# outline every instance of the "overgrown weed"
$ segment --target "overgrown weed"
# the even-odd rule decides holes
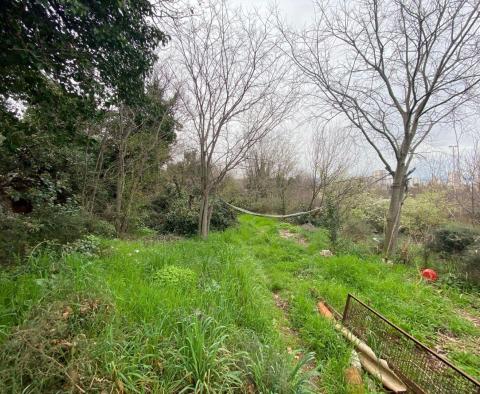
[[[439,332],[449,332],[461,341],[471,341],[479,338],[479,328],[456,312],[463,310],[475,313],[472,306],[478,298],[471,294],[462,294],[454,288],[430,285],[420,281],[415,268],[402,265],[385,265],[376,257],[344,252],[332,257],[321,257],[318,251],[329,247],[327,234],[322,230],[310,232],[297,227],[297,232],[308,239],[308,247],[279,237],[278,228],[291,227],[268,219],[243,216],[236,227],[221,233],[212,233],[207,241],[192,239],[153,243],[140,241],[100,240],[101,252],[93,254],[76,251],[64,256],[48,251],[35,253],[26,265],[4,270],[0,275],[0,383],[6,393],[29,392],[108,391],[150,393],[195,392],[294,393],[309,392],[313,377],[325,393],[340,393],[346,390],[343,372],[349,361],[351,348],[329,323],[318,316],[315,306],[319,297],[324,298],[338,310],[342,310],[347,293],[354,293],[399,325],[432,346],[436,344]],[[289,302],[288,314],[282,321],[298,333],[299,352],[290,352],[279,323],[282,317],[273,300],[272,290]],[[466,346],[464,350],[444,349],[460,367],[478,376],[479,358]]]

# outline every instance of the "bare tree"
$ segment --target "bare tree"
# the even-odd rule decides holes
[[[456,198],[473,223],[478,223],[480,216],[480,138],[475,135],[471,148],[467,151],[459,158],[460,166],[459,170],[462,182],[464,185],[464,197],[458,195],[462,191],[456,190]]]
[[[313,87],[312,94],[323,101],[334,114],[339,114],[350,121],[372,147],[393,178],[393,183],[385,233],[384,254],[387,258],[395,247],[401,210],[411,173],[411,163],[419,146],[437,125],[444,124],[475,95],[480,79],[480,50],[478,29],[480,25],[479,1],[475,0],[383,0],[365,0],[352,2],[346,1],[331,8],[317,1],[315,24],[301,33],[289,32],[279,20],[279,27],[285,38],[288,52]]]
[[[339,126],[324,125],[316,128],[312,134],[308,151],[308,180],[311,192],[311,196],[308,209],[313,209],[315,203],[320,194],[322,194],[321,203],[323,200],[324,193],[329,186],[345,178],[350,168],[355,164],[356,156],[356,151],[348,134],[346,129]]]
[[[279,204],[279,210],[281,214],[286,214],[288,203],[289,192],[294,181],[297,157],[298,157],[294,144],[284,135],[276,133],[259,141],[250,151],[246,160],[246,178],[248,193],[256,200],[262,199],[268,201],[270,213],[275,200],[278,198]]]
[[[274,190],[278,195],[280,202],[280,212],[283,216],[287,213],[290,193],[292,187],[296,182],[295,176],[296,174],[296,164],[298,155],[291,141],[285,138],[277,137],[274,142],[273,147],[273,156],[275,159],[273,162],[273,168]]]
[[[246,189],[253,200],[268,198],[270,196],[273,186],[273,181],[274,167],[278,160],[277,151],[273,145],[275,138],[263,138],[249,152],[245,161],[245,169]]]
[[[450,155],[445,152],[429,152],[426,154],[421,156],[421,163],[425,168],[426,175],[428,176],[427,183],[429,187],[438,188],[442,189],[447,186],[448,174],[451,170],[452,164]]]
[[[184,84],[181,99],[186,112],[186,129],[193,130],[193,140],[200,157],[202,202],[199,214],[199,235],[208,236],[211,208],[210,197],[227,173],[238,166],[245,158],[247,153],[257,142],[274,129],[286,118],[294,103],[295,91],[286,84],[290,70],[288,60],[278,48],[278,39],[266,23],[261,22],[259,15],[246,15],[240,10],[229,9],[224,1],[206,3],[198,14],[187,20],[176,20],[174,26],[173,48],[170,59],[175,77]]]

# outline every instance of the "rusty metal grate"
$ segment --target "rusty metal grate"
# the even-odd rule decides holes
[[[480,383],[460,370],[448,361],[424,345],[400,328],[389,321],[383,316],[349,293],[343,315],[343,324],[347,327],[360,339],[367,343],[379,357],[385,359],[391,367],[409,388],[409,392],[419,393],[450,394],[480,394]]]

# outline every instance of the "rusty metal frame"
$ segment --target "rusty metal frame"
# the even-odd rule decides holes
[[[376,352],[377,356],[386,360],[391,367],[409,388],[410,392],[419,393],[452,394],[480,394],[480,383],[472,377],[462,371],[446,359],[425,345],[353,295],[348,294],[342,318],[343,325],[349,329],[359,338],[364,341]],[[372,339],[377,335],[381,338],[378,344]],[[412,376],[414,369],[416,376]]]

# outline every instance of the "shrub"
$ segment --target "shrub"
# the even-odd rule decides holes
[[[156,282],[165,286],[172,285],[182,287],[189,287],[193,285],[196,281],[196,276],[195,272],[187,268],[178,267],[173,265],[169,265],[164,267],[155,273],[153,277]]]
[[[159,219],[157,223],[153,228],[162,233],[172,233],[182,235],[192,235],[196,233],[198,229],[198,217],[199,208],[198,204],[192,204],[190,207],[187,200],[183,198],[179,198],[170,202],[167,209],[162,212],[156,212],[155,216]]]
[[[462,259],[463,263],[462,272],[465,276],[466,281],[480,287],[480,245],[474,244],[468,249]]]
[[[333,248],[337,247],[338,234],[341,227],[339,210],[332,199],[333,198],[327,197],[324,215],[322,217],[324,224],[328,231],[330,241]]]
[[[76,392],[76,387],[82,386],[86,387],[95,381],[97,370],[96,360],[92,356],[92,351],[97,345],[93,339],[93,333],[102,331],[110,320],[112,305],[100,298],[94,298],[90,295],[74,293],[67,300],[61,301],[45,302],[37,306],[30,311],[25,322],[14,328],[0,345],[0,381],[3,388],[1,393],[18,393],[22,392],[41,393]],[[96,382],[91,392],[100,392],[104,388],[102,382]]]
[[[377,196],[367,193],[356,195],[355,204],[348,212],[348,221],[359,222],[364,223],[370,227],[375,233],[383,233],[386,213],[388,208],[388,199],[380,198]]]
[[[106,237],[114,237],[116,234],[115,226],[111,223],[105,220],[101,220],[92,216],[86,223],[87,232],[93,234]]]
[[[448,226],[440,228],[434,231],[432,235],[432,240],[429,246],[433,251],[445,253],[460,253],[464,251],[479,238],[479,233],[470,227],[458,226]]]
[[[342,227],[342,235],[355,242],[370,240],[372,237],[373,232],[374,234],[374,229],[368,222],[349,217],[348,217]]]
[[[189,195],[185,192],[176,190],[172,185],[167,185],[165,191],[154,199],[151,205],[152,210],[146,221],[147,225],[161,233],[171,233],[181,235],[193,235],[197,233],[200,207],[200,201],[198,196]],[[223,230],[235,223],[236,217],[235,212],[219,200],[212,200],[213,207],[210,228],[213,230]]]
[[[406,198],[403,208],[401,219],[401,227],[403,231],[415,238],[423,240],[428,233],[433,229],[437,228],[447,222],[449,215],[448,203],[444,193],[436,192],[426,192],[416,196],[415,198]]]
[[[67,254],[74,253],[79,253],[87,257],[98,257],[100,250],[100,246],[101,240],[96,236],[92,234],[89,234],[73,242],[65,244],[62,248],[63,252]]]
[[[68,205],[48,205],[36,209],[29,214],[4,212],[0,214],[0,262],[7,263],[11,262],[16,258],[20,259],[28,255],[35,246],[47,241],[52,245],[61,245],[74,242],[89,233],[105,236],[111,236],[113,231],[112,226],[89,215],[73,204]]]

